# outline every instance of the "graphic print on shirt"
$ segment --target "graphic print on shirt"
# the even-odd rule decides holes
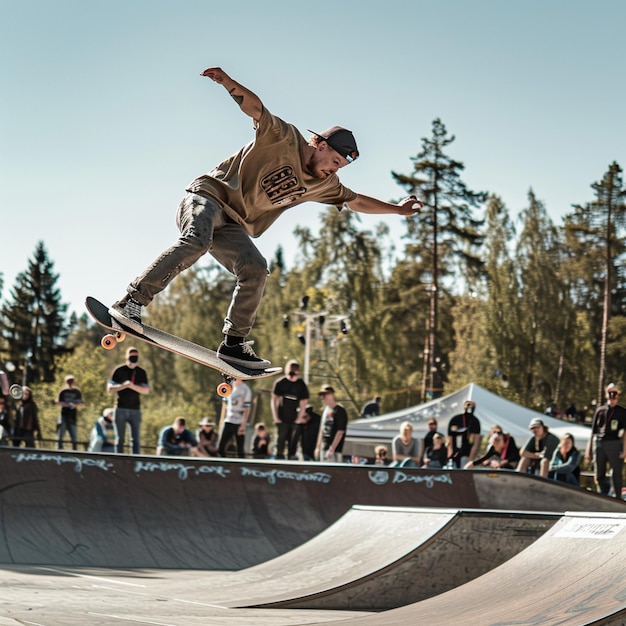
[[[297,201],[306,192],[306,188],[300,185],[292,167],[288,165],[283,165],[272,171],[261,180],[261,185],[272,205],[277,206],[281,206],[291,204]]]

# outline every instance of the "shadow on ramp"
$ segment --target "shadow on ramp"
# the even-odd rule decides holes
[[[404,626],[408,624],[420,624],[490,626],[537,625],[546,626],[567,625],[586,626],[590,625],[623,626],[626,622],[626,594],[624,586],[624,576],[626,557],[626,516],[617,514],[578,514],[565,514],[548,532],[519,554],[488,573],[444,594],[410,605],[373,615],[335,622],[342,625]]]
[[[282,607],[372,611],[393,608],[428,598],[463,584],[498,566],[524,549],[546,532],[561,518],[560,514],[375,507],[355,506],[337,522],[312,540],[284,555],[260,565],[232,574],[221,588],[213,583],[209,585],[211,602],[228,607]]]

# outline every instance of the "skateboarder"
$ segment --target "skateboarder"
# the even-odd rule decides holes
[[[307,201],[334,204],[340,209],[346,204],[350,209],[363,213],[412,215],[420,210],[421,203],[412,198],[395,205],[357,193],[343,186],[336,171],[357,159],[359,152],[352,132],[339,126],[334,126],[306,140],[295,127],[270,113],[258,97],[219,68],[209,68],[201,73],[224,87],[245,114],[254,120],[255,139],[209,172],[191,182],[178,209],[177,224],[181,234],[176,243],[164,252],[140,275],[131,282],[125,295],[109,309],[110,315],[140,333],[142,307],[149,305],[157,293],[163,290],[176,275],[192,265],[207,252],[236,276],[237,281],[223,327],[224,339],[218,349],[219,356],[232,364],[254,369],[264,369],[271,363],[257,356],[245,339],[251,331],[268,276],[267,263],[250,239],[260,235],[287,209]]]

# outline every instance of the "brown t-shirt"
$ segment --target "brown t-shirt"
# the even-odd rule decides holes
[[[241,225],[250,236],[258,237],[287,209],[307,201],[333,204],[341,208],[343,204],[355,199],[357,194],[342,185],[336,173],[324,179],[316,179],[303,169],[307,142],[296,128],[273,115],[265,107],[257,123],[255,140],[245,146],[208,173],[197,178],[188,186],[187,191],[215,199],[229,217]]]

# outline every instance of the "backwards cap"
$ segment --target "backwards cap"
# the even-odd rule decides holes
[[[359,154],[355,138],[351,131],[339,126],[334,126],[320,133],[309,129],[309,132],[313,133],[323,140],[330,146],[351,163],[358,158]]]

